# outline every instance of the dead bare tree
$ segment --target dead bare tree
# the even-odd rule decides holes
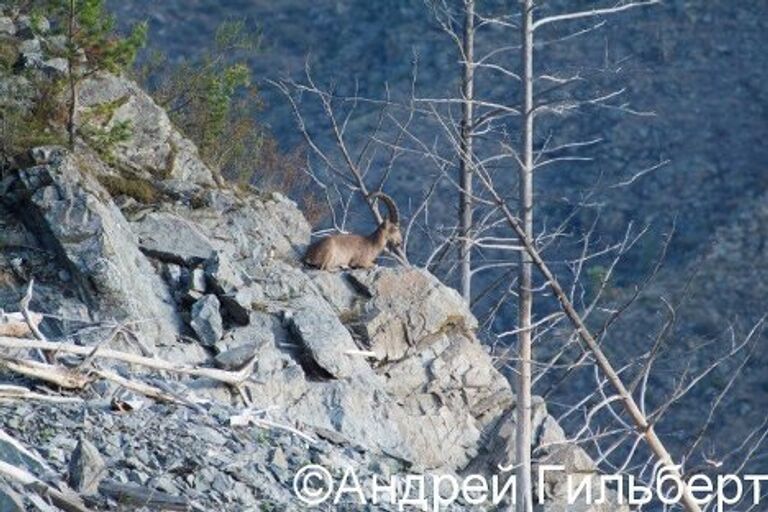
[[[533,437],[532,422],[532,317],[533,301],[532,260],[528,251],[521,251],[518,284],[518,326],[517,345],[519,354],[517,396],[517,426],[516,449],[518,469],[517,503],[524,512],[532,512],[533,508],[531,466],[531,446]],[[521,105],[522,115],[521,132],[522,136],[521,161],[519,166],[518,201],[518,214],[521,221],[525,239],[534,245],[533,222],[534,114],[533,91],[534,74],[533,69],[533,0],[522,0],[521,55],[522,97]]]
[[[540,27],[559,21],[606,15],[632,8],[657,3],[657,0],[630,2],[610,8],[556,15],[534,20],[534,10],[537,6],[535,0],[521,0],[521,61],[519,74],[521,83],[521,140],[518,159],[519,168],[517,217],[520,230],[515,229],[526,250],[520,252],[520,262],[518,280],[518,331],[517,338],[518,362],[517,449],[518,477],[517,504],[524,512],[533,512],[531,466],[532,422],[531,418],[532,394],[532,328],[533,292],[532,271],[536,249],[533,220],[534,195],[533,184],[533,175],[536,164],[534,160],[534,133],[537,108],[534,103],[534,33]],[[562,296],[557,296],[570,319],[576,310],[568,311],[563,300],[568,298],[561,289]],[[513,218],[505,211],[508,222]],[[666,453],[659,452],[660,457]]]
[[[467,303],[471,303],[471,291],[472,263],[471,259],[473,218],[472,203],[473,180],[472,175],[473,133],[474,118],[473,111],[474,89],[474,46],[475,0],[464,0],[464,22],[462,56],[463,75],[462,80],[462,109],[459,179],[460,193],[459,226],[460,247],[459,251],[460,267],[460,292]]]
[[[596,360],[597,365],[612,387],[635,426],[659,461],[668,468],[677,467],[669,452],[655,432],[652,424],[643,413],[631,393],[623,382],[619,374],[607,358],[589,329],[560,284],[557,278],[535,248],[532,241],[528,236],[522,223],[511,211],[488,178],[484,176],[482,180],[489,192],[493,195],[511,228],[518,236],[532,262],[541,273],[580,338]],[[687,512],[700,512],[701,508],[687,486],[682,487],[682,501]],[[677,473],[678,479],[683,475]]]

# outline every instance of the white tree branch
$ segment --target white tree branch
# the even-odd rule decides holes
[[[630,2],[616,5],[611,7],[587,10],[550,16],[542,18],[534,22],[533,27],[534,31],[542,26],[556,22],[567,21],[586,18],[613,14],[635,8],[644,7],[659,4],[661,0],[648,0],[644,1]]]

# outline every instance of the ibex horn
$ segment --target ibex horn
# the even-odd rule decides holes
[[[384,202],[387,207],[388,211],[388,217],[391,222],[395,224],[399,224],[399,212],[395,203],[393,199],[388,195],[382,192],[375,192],[369,195],[370,199],[379,198]]]

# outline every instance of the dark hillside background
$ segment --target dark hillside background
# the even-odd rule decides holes
[[[617,182],[660,160],[670,159],[670,164],[637,180],[632,187],[605,192],[601,231],[607,239],[621,237],[628,222],[651,223],[654,234],[666,233],[675,219],[676,233],[666,266],[649,295],[675,297],[695,273],[690,289],[692,297],[682,309],[674,340],[727,338],[731,325],[738,338],[768,311],[768,44],[768,3],[764,0],[666,0],[663,5],[611,17],[603,28],[585,37],[541,50],[537,63],[543,70],[613,67],[622,71],[597,87],[627,87],[632,108],[657,114],[651,117],[629,117],[604,109],[558,120],[560,133],[582,139],[601,137],[606,142],[590,152],[594,163],[546,170],[537,179],[537,189],[544,200],[541,217],[557,219],[561,213],[557,197],[575,197],[601,173]],[[407,94],[414,55],[418,55],[420,94],[452,94],[457,88],[458,65],[454,49],[435,25],[429,11],[420,0],[347,0],[329,1],[289,0],[216,0],[114,1],[111,5],[123,25],[147,18],[150,24],[150,49],[160,49],[175,60],[194,57],[208,44],[217,25],[225,20],[245,19],[252,28],[263,32],[263,51],[252,63],[256,80],[289,76],[300,78],[308,56],[317,80],[350,92],[357,82],[361,96],[382,97],[386,82],[395,95]],[[718,422],[710,442],[736,442],[765,418],[768,407],[767,343],[764,335],[726,407],[740,422]],[[684,440],[726,378],[715,375],[668,420],[668,435]],[[286,150],[300,142],[290,109],[277,92],[264,83],[262,93],[266,103],[261,115]],[[617,357],[626,356],[657,327],[661,312],[659,301],[650,300],[624,321],[630,335],[616,341],[628,345],[608,347]],[[636,282],[653,254],[653,242],[647,251],[639,251],[620,270],[620,283]],[[550,0],[543,8],[556,13],[602,4],[579,0]],[[418,190],[413,181],[401,176],[390,184],[392,193],[402,199]],[[668,362],[686,363],[687,341],[672,347]],[[503,96],[518,94],[502,83],[486,83],[482,86]],[[752,470],[767,469],[768,459],[762,458]],[[668,378],[677,370],[671,365],[662,369]],[[504,9],[504,2],[489,2],[493,9]],[[352,129],[365,130],[365,119]]]
[[[679,257],[687,258],[710,242],[714,229],[727,223],[734,211],[759,198],[768,189],[768,112],[766,49],[768,42],[768,4],[762,0],[668,0],[661,6],[629,12],[609,19],[603,30],[543,52],[538,61],[545,69],[599,65],[606,51],[614,62],[622,61],[624,76],[612,81],[614,85],[630,87],[632,107],[656,112],[657,117],[638,120],[603,114],[575,116],[573,122],[582,137],[600,133],[606,140],[599,150],[598,163],[607,172],[630,173],[632,168],[660,158],[672,159],[671,166],[640,181],[629,198],[624,190],[616,206],[623,216],[639,219],[655,218],[661,212],[679,214]],[[308,55],[317,79],[348,90],[358,81],[361,95],[380,97],[387,82],[395,93],[407,91],[414,52],[419,56],[419,85],[423,95],[456,90],[456,56],[420,0],[369,1],[347,0],[316,2],[301,0],[264,1],[260,0],[184,0],[160,2],[135,0],[111,2],[124,25],[146,17],[150,23],[150,48],[160,49],[174,59],[192,58],[208,44],[219,22],[240,18],[263,33],[263,52],[252,62],[256,80],[301,75]],[[267,104],[262,116],[285,147],[299,142],[288,107],[275,90],[265,85],[262,92]],[[560,11],[594,5],[593,1],[548,1],[550,11]],[[579,180],[573,173],[560,181]]]

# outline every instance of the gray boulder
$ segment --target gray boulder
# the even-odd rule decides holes
[[[440,335],[432,342],[421,350],[397,362],[385,365],[379,370],[387,377],[385,387],[389,393],[399,398],[403,405],[415,413],[422,411],[437,411],[441,406],[460,414],[471,416],[480,428],[513,404],[514,396],[507,382],[494,368],[490,358],[477,340],[454,332]]]
[[[71,487],[81,493],[87,495],[96,493],[100,482],[106,475],[105,468],[106,465],[101,455],[96,447],[86,439],[81,438],[71,456],[69,464],[69,469],[68,482]]]
[[[138,239],[139,246],[143,252],[151,257],[164,262],[190,266],[201,264],[213,256],[215,251],[209,238],[193,223],[177,215],[167,212],[152,212],[131,223],[131,227]]]
[[[219,309],[220,305],[218,300],[215,295],[208,295],[204,296],[194,303],[191,309],[191,316],[190,325],[195,332],[201,344],[207,347],[212,347],[220,340],[223,334],[223,323]]]
[[[16,31],[15,25],[12,19],[6,16],[2,16],[0,19],[0,34],[3,34],[11,36],[15,35]]]
[[[246,286],[246,280],[242,270],[235,265],[225,253],[217,252],[204,263],[204,275],[206,283],[218,296],[222,305],[222,309],[236,322],[242,326],[248,323],[252,300],[252,295]]]
[[[115,320],[135,323],[134,330],[140,337],[143,345],[150,350],[157,345],[172,345],[182,325],[168,290],[149,262],[138,249],[135,238],[127,222],[104,190],[93,177],[92,168],[102,164],[86,155],[72,155],[62,151],[49,153],[50,163],[20,170],[10,190],[3,199],[42,244],[56,255],[70,276],[80,301],[87,306],[92,320]],[[128,350],[136,350],[135,346],[128,346]]]
[[[331,272],[308,270],[309,275],[318,291],[325,301],[332,306],[338,315],[347,319],[347,325],[354,319],[360,317],[364,303],[371,298],[368,288],[361,288],[356,280],[349,274],[336,274]]]
[[[27,77],[16,75],[4,76],[0,75],[0,105],[6,108],[17,109],[22,112],[28,111],[32,106],[36,94],[33,86],[31,82]]]
[[[50,29],[50,23],[47,18],[40,16],[32,16],[25,14],[17,16],[16,23],[16,33],[17,37],[24,39],[32,38],[39,34],[46,34]]]
[[[219,368],[229,370],[237,370],[241,368],[251,360],[257,353],[259,347],[253,343],[248,343],[237,347],[230,349],[218,354],[214,359],[214,364]]]
[[[374,380],[375,376],[370,366],[360,355],[353,355],[358,349],[351,335],[324,301],[308,296],[296,301],[292,304],[293,308],[285,313],[288,324],[309,357],[331,376],[335,378],[344,378],[356,376],[360,376]]]
[[[248,345],[255,344],[261,346],[275,343],[275,333],[282,334],[282,330],[281,323],[277,316],[263,312],[251,311],[249,317],[249,325],[243,326],[234,326],[227,330],[223,337],[216,346],[217,350],[221,352],[244,345]],[[281,335],[281,342],[284,342]]]
[[[478,438],[485,426],[512,404],[514,398],[505,379],[494,369],[490,358],[475,338],[472,329],[476,323],[459,296],[427,273],[416,269],[377,269],[347,274],[314,275],[320,294],[333,299],[338,318],[343,318],[360,338],[360,342],[376,353],[377,379],[364,384],[359,391],[344,387],[348,402],[336,399],[353,410],[359,400],[372,408],[372,414],[344,413],[344,421],[337,430],[364,445],[374,444],[385,452],[427,467],[460,468],[476,455]],[[306,396],[305,403],[334,403],[331,399]],[[330,419],[341,406],[328,407]],[[332,397],[342,392],[334,387]],[[400,433],[394,438],[389,436],[392,431]],[[353,379],[348,385],[354,388],[357,384]]]
[[[21,42],[18,47],[19,52],[23,57],[28,58],[33,56],[37,58],[42,58],[42,52],[41,43],[39,39],[33,38],[35,39],[28,39]]]
[[[68,71],[68,64],[65,58],[52,58],[42,61],[42,70],[50,76],[55,77],[60,77],[65,75]]]
[[[389,395],[372,381],[354,381],[336,381],[312,385],[310,393],[305,394],[286,411],[287,416],[310,427],[324,437],[392,456],[423,468],[440,468],[448,470],[464,466],[479,440],[481,432],[473,418],[468,414],[452,410],[447,407],[437,407],[429,411],[416,413],[408,410],[399,404],[396,397]]]
[[[172,125],[166,113],[136,84],[131,80],[106,73],[102,73],[84,80],[79,89],[79,106],[82,114],[86,115],[96,107],[112,104],[116,106],[106,124],[106,128],[123,121],[131,122],[132,136],[130,140],[119,145],[113,152],[119,168],[126,168],[156,179],[176,179],[187,183],[204,186],[213,184],[212,173],[201,161],[193,144],[182,136]]]
[[[278,194],[253,195],[240,198],[230,192],[218,190],[211,190],[205,193],[209,207],[184,211],[185,217],[199,225],[204,232],[218,234],[217,248],[228,255],[231,262],[240,266],[246,275],[252,275],[264,270],[264,268],[278,261],[295,261],[309,240],[311,230],[306,220],[293,202]]]
[[[456,291],[441,284],[434,276],[416,269],[393,269],[379,268],[369,272],[358,271],[349,274],[357,288],[363,290],[370,298],[361,314],[361,321],[370,347],[381,361],[396,361],[402,359],[422,341],[430,342],[437,335],[456,329],[469,335],[477,325],[476,320]]]

